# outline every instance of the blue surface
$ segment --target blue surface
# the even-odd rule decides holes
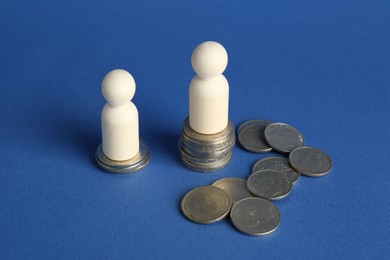
[[[91,259],[188,258],[241,258],[246,259],[286,258],[390,259],[390,176],[389,172],[390,124],[390,1],[330,1],[236,1],[71,1],[2,1],[0,9],[0,120],[0,258],[5,259],[62,259],[87,258]],[[229,53],[229,64],[225,74],[230,84],[230,116],[236,126],[249,119],[264,119],[285,122],[297,127],[305,136],[306,144],[323,149],[333,158],[334,168],[328,176],[316,179],[302,177],[289,197],[276,203],[282,214],[282,224],[274,234],[264,237],[248,237],[236,231],[228,220],[211,225],[197,225],[183,217],[179,208],[180,199],[189,190],[224,177],[248,177],[251,165],[257,160],[266,156],[249,153],[236,146],[231,166],[217,173],[208,175],[192,172],[180,164],[177,146],[182,121],[188,114],[188,85],[194,74],[190,65],[191,52],[196,45],[207,40],[214,40],[223,44]],[[151,148],[153,155],[151,164],[139,175],[107,175],[96,166],[93,155],[101,139],[100,112],[105,102],[100,89],[102,77],[113,68],[122,68],[131,72],[138,84],[134,102],[139,110],[141,136]]]

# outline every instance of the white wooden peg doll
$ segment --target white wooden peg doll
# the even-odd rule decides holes
[[[104,78],[102,84],[102,92],[107,102],[103,108],[101,115],[102,139],[102,143],[98,148],[95,157],[99,166],[105,170],[117,173],[126,173],[135,172],[141,170],[149,163],[151,157],[149,149],[146,145],[139,137],[139,122],[138,111],[132,100],[135,94],[136,86],[134,79],[130,73],[121,69],[116,69],[108,73]]]
[[[131,159],[138,153],[139,147],[138,112],[137,108],[131,100],[134,96],[136,88],[135,81],[130,73],[121,69],[117,69],[108,73],[104,78],[102,84],[102,91],[107,103],[104,107],[101,114],[102,136],[102,141],[103,153],[109,158],[113,160],[120,161]]]
[[[207,41],[197,46],[193,52],[191,61],[193,69],[197,74],[191,81],[189,89],[189,123],[192,129],[202,134],[214,134],[220,132],[225,129],[228,123],[229,84],[226,78],[222,74],[226,67],[228,62],[228,56],[224,47],[219,43],[212,41]]]

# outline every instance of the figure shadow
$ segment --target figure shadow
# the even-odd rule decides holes
[[[87,160],[92,164],[97,167],[95,160],[95,153],[97,148],[101,141],[100,119],[98,113],[89,116],[88,111],[81,111],[68,106],[61,106],[58,103],[58,106],[47,114],[48,122],[42,130],[45,134],[44,138],[55,145],[52,146],[61,148],[59,149],[55,149],[53,155],[57,154],[60,156],[65,156],[69,158],[83,158]]]
[[[95,159],[95,153],[97,148],[101,141],[100,124],[95,124],[91,122],[86,122],[83,120],[76,120],[74,118],[70,120],[62,120],[60,129],[57,129],[58,133],[56,140],[57,142],[61,142],[63,146],[70,148],[71,151],[78,155],[78,157],[83,157],[89,160],[89,162],[96,166]]]

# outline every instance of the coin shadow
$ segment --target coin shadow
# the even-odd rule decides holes
[[[159,145],[156,148],[157,152],[153,151],[151,152],[153,153],[166,156],[173,161],[181,165],[180,156],[178,148],[178,141],[180,137],[180,134],[176,132],[168,132],[170,131],[162,132],[161,131],[157,134],[152,136],[150,142],[154,142],[152,143]]]

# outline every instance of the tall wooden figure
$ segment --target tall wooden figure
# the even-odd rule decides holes
[[[189,117],[183,122],[182,129],[182,136],[179,142],[179,147],[182,160],[185,165],[193,170],[203,172],[209,172],[216,171],[223,168],[229,163],[232,156],[232,149],[235,143],[235,139],[234,126],[228,117],[229,97],[229,85],[227,80],[223,74],[228,62],[228,56],[226,50],[221,44],[211,41],[207,41],[197,46],[193,52],[191,60],[192,66],[197,75],[192,79],[189,89]]]
[[[228,123],[229,88],[228,80],[222,74],[226,67],[228,62],[228,56],[226,51],[222,45],[216,42],[209,41],[201,44],[193,51],[191,61],[193,69],[197,74],[191,81],[189,91],[189,122],[192,129],[201,134],[214,134],[220,132],[225,129]]]

